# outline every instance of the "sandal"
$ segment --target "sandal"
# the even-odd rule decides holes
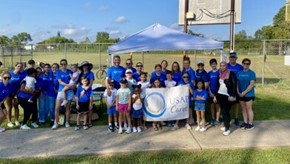
[[[158,126],[157,128],[155,123],[152,124],[154,130],[157,131],[158,131]]]

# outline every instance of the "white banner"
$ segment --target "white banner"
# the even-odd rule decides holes
[[[180,85],[182,86],[178,86],[170,88],[149,88],[145,90],[146,97],[145,98],[144,102],[145,106],[144,113],[144,120],[149,121],[159,121],[176,120],[188,118],[189,114],[189,91],[187,86],[185,85]]]

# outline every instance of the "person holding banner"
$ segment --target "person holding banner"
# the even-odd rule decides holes
[[[183,72],[182,75],[182,79],[179,83],[178,85],[187,85],[189,90],[190,95],[189,98],[189,117],[187,119],[186,127],[189,131],[191,128],[190,124],[189,126],[189,121],[191,117],[192,119],[192,112],[193,100],[192,102],[193,97],[194,85],[191,81],[190,78],[191,80],[189,73],[187,72]],[[173,130],[175,130],[179,128],[178,123],[179,125],[179,120],[176,120],[176,122],[172,129]]]
[[[153,82],[151,88],[162,88],[160,79],[156,78]],[[152,125],[154,130],[157,131],[160,129],[161,129],[160,124],[160,122],[158,121],[154,121]]]
[[[222,132],[223,130],[223,135],[228,136],[230,133],[230,110],[233,104],[235,103],[237,94],[237,82],[236,75],[231,71],[227,69],[227,63],[224,61],[220,62],[219,81],[217,85],[217,94],[214,96],[213,101],[215,102],[219,101],[221,106],[224,124],[224,127],[221,128]]]

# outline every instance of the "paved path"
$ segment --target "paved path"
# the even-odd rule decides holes
[[[74,128],[60,128],[56,130],[45,129],[17,130],[9,130],[4,133],[0,133],[0,158],[38,157],[59,156],[68,155],[99,154],[136,151],[169,150],[192,150],[215,149],[222,149],[245,148],[253,147],[257,148],[290,146],[290,127],[289,129],[290,121],[259,121],[255,122],[255,129],[251,130],[252,131],[239,129],[233,126],[231,136],[223,136],[219,127],[212,127],[203,133],[194,131],[195,126],[192,130],[188,130],[183,127],[173,132],[170,128],[165,127],[160,131],[154,131],[150,128],[141,133],[123,134],[111,133],[107,133],[107,126],[95,126],[88,130],[74,131]]]

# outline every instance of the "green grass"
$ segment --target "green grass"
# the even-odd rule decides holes
[[[165,163],[190,163],[227,164],[273,164],[271,163],[280,164],[290,163],[290,148],[276,148],[274,149],[246,149],[224,150],[212,150],[190,151],[161,151],[125,153],[120,153],[112,155],[100,155],[78,156],[53,157],[47,158],[31,158],[11,159],[1,160],[0,163],[33,163],[50,163],[88,163],[109,164],[124,163],[128,164],[133,163],[148,163],[152,164]]]

